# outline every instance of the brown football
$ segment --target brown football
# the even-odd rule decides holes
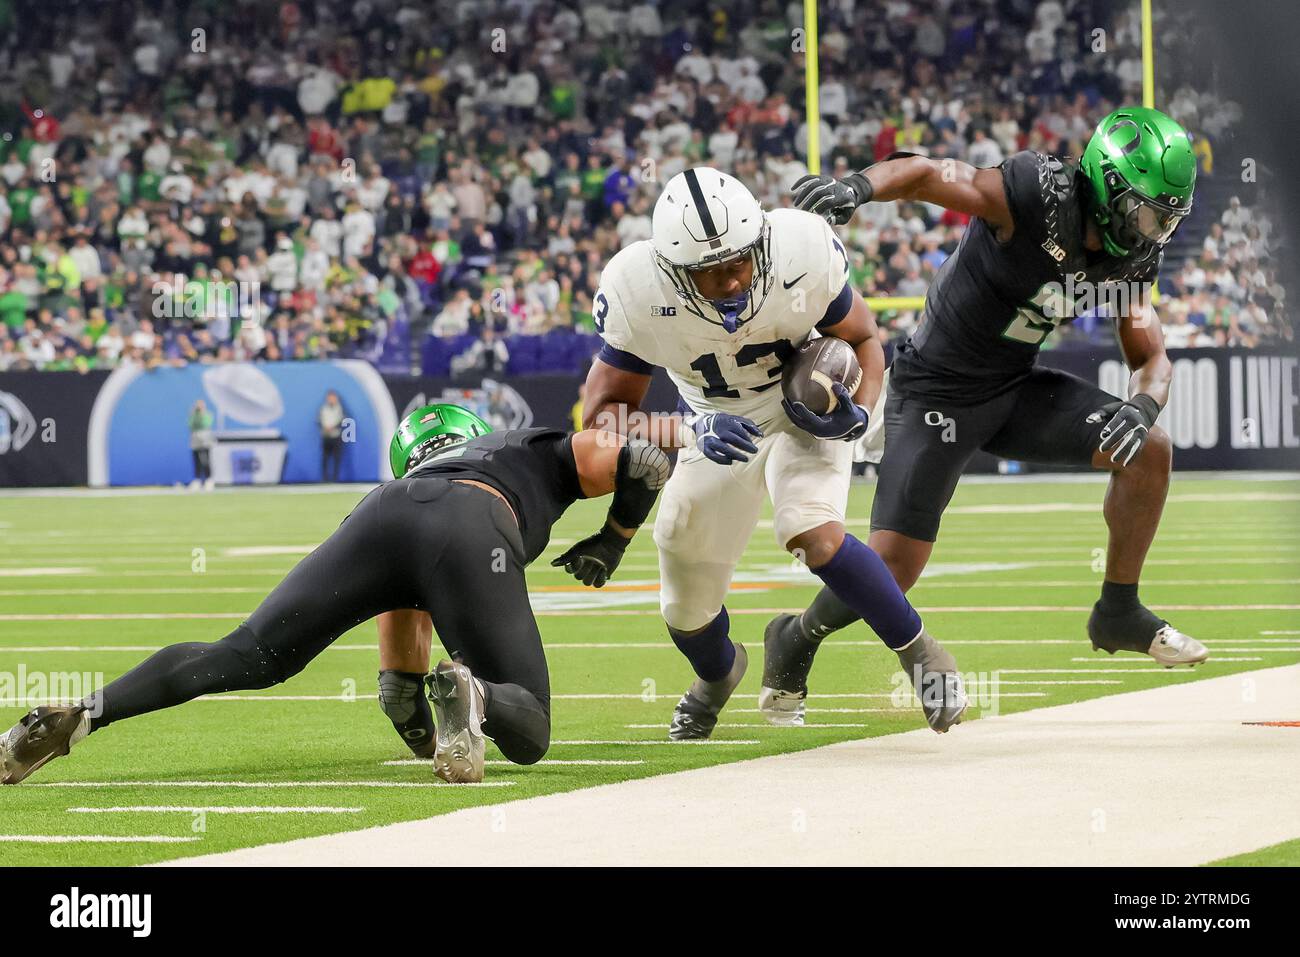
[[[843,340],[831,336],[809,339],[784,365],[782,371],[782,391],[790,402],[801,402],[817,415],[825,415],[833,409],[837,401],[832,389],[833,383],[840,382],[851,393],[855,392],[861,381],[861,369],[853,349]]]

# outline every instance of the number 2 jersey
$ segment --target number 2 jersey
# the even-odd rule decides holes
[[[1016,386],[1029,375],[1043,341],[1061,322],[1068,322],[1112,296],[1122,304],[1124,290],[1104,289],[1102,283],[1140,284],[1155,281],[1162,256],[1156,246],[1140,256],[1120,258],[1084,249],[1086,212],[1081,191],[1086,185],[1075,164],[1032,151],[1021,151],[1001,164],[1006,195],[1014,225],[1012,239],[999,244],[993,227],[981,219],[972,219],[953,255],[944,262],[927,292],[923,321],[909,339],[899,345],[891,369],[889,388],[966,405],[986,401]]]
[[[781,406],[781,366],[808,337],[843,320],[852,303],[845,249],[822,218],[793,208],[770,211],[772,279],[769,292],[757,314],[733,333],[688,311],[656,262],[651,240],[636,242],[617,253],[605,267],[592,312],[604,342],[598,359],[623,370],[648,374],[657,366],[665,369],[685,405],[698,414],[717,411],[748,417],[766,433],[794,429]]]

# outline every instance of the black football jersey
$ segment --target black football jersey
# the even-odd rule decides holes
[[[981,403],[1017,385],[1030,373],[1044,339],[1060,324],[1110,300],[1112,305],[1125,303],[1132,283],[1154,282],[1162,258],[1157,246],[1136,257],[1117,257],[1084,249],[1086,208],[1080,191],[1087,186],[1075,163],[1031,151],[1021,151],[1001,163],[1004,186],[1014,225],[1012,239],[999,244],[993,227],[982,219],[972,219],[953,255],[943,263],[927,293],[923,320],[911,337],[898,346],[892,367],[891,388],[965,404]],[[1126,283],[1123,290],[1102,284]]]
[[[436,475],[480,481],[504,493],[518,517],[527,563],[533,561],[547,547],[552,526],[575,500],[583,497],[572,449],[572,433],[550,428],[530,428],[493,432],[477,437],[433,457],[412,470],[410,476]]]

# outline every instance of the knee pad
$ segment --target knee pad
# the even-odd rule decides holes
[[[670,629],[681,632],[692,632],[704,627],[718,617],[735,567],[727,564],[687,561],[677,553],[660,550],[661,585],[660,590],[661,615]]]
[[[548,750],[550,741],[550,705],[549,694],[537,694],[519,685],[482,682],[487,698],[482,731],[492,739],[504,756],[515,764],[534,764],[542,758]]]

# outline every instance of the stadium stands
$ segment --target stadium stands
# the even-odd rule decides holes
[[[706,20],[685,1],[631,4],[523,0],[426,4],[389,0],[214,4],[133,0],[64,8],[17,0],[1,7],[0,76],[0,369],[81,369],[240,359],[365,358],[386,371],[451,372],[458,357],[512,374],[583,368],[594,348],[591,301],[603,262],[622,245],[649,236],[649,210],[660,184],[691,162],[732,168],[769,207],[787,203],[786,188],[805,171],[800,5],[771,2],[716,4]],[[1077,155],[1094,122],[1114,105],[1141,96],[1137,3],[1100,4],[1070,0],[957,0],[942,7],[905,2],[821,5],[822,157],[828,168],[861,167],[899,148],[988,165],[1022,147]],[[1273,255],[1281,240],[1259,202],[1231,203],[1239,185],[1215,168],[1216,152],[1231,157],[1234,105],[1180,84],[1160,94],[1199,137],[1202,166],[1196,211],[1170,248],[1161,280],[1162,314],[1173,344],[1252,346],[1294,337]],[[961,236],[961,218],[921,206],[866,208],[847,229],[857,287],[868,296],[918,296]],[[1059,349],[1108,341],[1109,323],[1085,315],[1051,342]],[[887,337],[910,331],[919,315],[896,309],[881,314]],[[1167,22],[1158,35],[1172,50],[1189,43],[1190,28]],[[505,345],[474,348],[489,323]]]

